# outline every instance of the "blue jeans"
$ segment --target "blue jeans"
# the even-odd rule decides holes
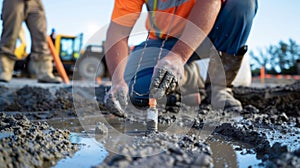
[[[195,52],[189,61],[196,59],[201,59],[198,57],[206,57],[211,45],[213,45],[218,50],[233,55],[237,54],[240,48],[245,45],[249,35],[254,17],[257,11],[257,0],[227,0],[223,5],[213,28],[209,34],[207,39],[203,42]],[[125,72],[125,79],[129,87],[129,95],[133,104],[137,106],[148,106],[149,91],[153,70],[158,58],[158,54],[162,59],[174,45],[178,40],[174,38],[166,40],[164,46],[162,46],[163,40],[159,39],[155,40],[150,39],[136,46],[129,57],[128,63]]]

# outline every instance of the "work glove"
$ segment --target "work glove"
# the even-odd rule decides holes
[[[128,103],[128,97],[127,99],[128,91],[128,87],[126,83],[118,83],[120,84],[112,85],[112,86],[109,91],[109,92],[106,93],[104,100],[105,105],[107,109],[110,112],[115,115],[121,117],[126,118],[127,116],[124,110],[125,107]]]
[[[161,99],[164,95],[168,94],[176,89],[180,84],[181,79],[183,78],[184,72],[184,63],[182,59],[178,55],[174,54],[165,57],[158,61],[158,62],[154,68],[154,72],[152,77],[152,81],[150,85],[150,97]]]

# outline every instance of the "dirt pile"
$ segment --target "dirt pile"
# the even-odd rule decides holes
[[[251,115],[260,114],[266,114],[260,117],[263,122],[276,124],[280,123],[289,122],[295,122],[299,128],[300,126],[300,80],[290,85],[280,86],[276,87],[260,88],[238,87],[234,89],[234,96],[240,100],[245,108],[244,113],[247,113]]]
[[[46,167],[54,165],[56,161],[60,159],[68,156],[72,156],[74,152],[78,150],[78,145],[70,143],[69,138],[70,132],[66,130],[55,129],[51,127],[46,123],[34,123],[30,122],[27,118],[22,115],[10,116],[0,113],[0,154],[0,163],[1,167],[18,167],[22,168],[29,167]]]
[[[77,87],[75,93],[72,89],[72,87],[59,88],[54,90],[54,89],[26,86],[15,91],[0,85],[0,111],[17,112],[50,112],[57,113],[61,111],[72,111],[75,117],[75,108],[80,108],[95,107],[92,109],[87,110],[88,112],[99,111],[99,109],[105,109],[103,105],[103,99],[106,87],[100,86],[96,88],[96,94],[97,98],[96,101],[94,100],[93,93],[88,93],[92,88],[81,88]],[[95,106],[96,102],[98,104]]]
[[[54,104],[55,100],[54,96],[52,95],[48,89],[44,89],[42,88],[25,86],[25,87],[18,90],[14,93],[11,94],[15,96],[13,100],[8,106],[3,109],[5,111],[46,111],[52,108]]]

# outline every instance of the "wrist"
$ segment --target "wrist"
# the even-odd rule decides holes
[[[113,78],[112,81],[112,85],[116,86],[119,85],[123,85],[127,83],[125,81],[124,78]]]
[[[189,59],[192,54],[193,54],[194,50],[186,44],[184,42],[180,41],[178,41],[175,45],[171,51],[171,54],[172,52],[174,56],[175,54],[178,60],[179,59],[185,64]]]

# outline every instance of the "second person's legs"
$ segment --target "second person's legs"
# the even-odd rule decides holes
[[[31,65],[34,67],[35,71],[37,77],[39,82],[48,83],[59,83],[62,81],[59,77],[55,77],[52,72],[53,71],[52,56],[51,56],[47,41],[47,25],[45,13],[44,9],[40,0],[36,0],[32,1],[27,1],[26,15],[27,15],[26,23],[30,32],[32,43],[31,52],[30,57],[32,62],[33,61]]]
[[[13,72],[15,61],[17,59],[14,53],[17,38],[18,38],[22,23],[24,19],[24,1],[22,0],[4,0],[3,3],[1,18],[2,20],[2,28],[3,28],[1,36],[0,47],[0,81],[8,82],[11,80]]]

